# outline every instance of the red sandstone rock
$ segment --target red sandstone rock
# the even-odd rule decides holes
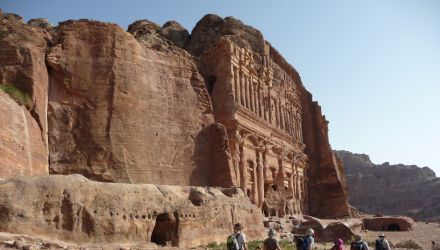
[[[415,224],[414,220],[408,217],[402,216],[380,216],[376,217],[369,217],[363,218],[363,221],[365,229],[369,230],[378,231],[408,231],[413,230],[413,225]]]
[[[45,115],[49,120],[50,169],[52,173],[80,173],[90,178],[102,181],[182,185],[239,186],[264,213],[280,216],[303,213],[323,217],[343,217],[351,214],[347,199],[344,174],[341,164],[333,154],[328,140],[327,123],[319,107],[304,88],[297,72],[263,37],[261,32],[230,17],[223,19],[214,15],[207,15],[195,26],[190,38],[186,37],[184,30],[176,24],[164,25],[163,29],[148,20],[138,21],[128,27],[129,34],[116,25],[85,20],[63,22],[56,30],[54,42],[47,55],[50,91],[44,83],[49,83],[43,59],[40,65],[20,63],[18,69],[11,71],[6,67],[1,68],[9,80],[21,75],[22,68],[41,73],[41,80],[28,72],[24,72],[29,81],[23,89],[32,95],[36,105],[33,113],[40,125],[43,139],[47,130]],[[5,40],[13,59],[17,61],[19,48],[29,48],[30,57],[38,58],[44,55],[47,44],[41,42],[51,38],[44,29],[2,20],[2,26],[11,40]],[[48,112],[45,103],[47,95],[49,99]],[[6,65],[9,57],[0,61]],[[30,36],[30,40],[16,38]],[[172,31],[180,32],[177,38]],[[176,46],[184,46],[186,51]]]
[[[33,118],[25,107],[18,104],[7,95],[0,90],[0,174],[0,178],[10,178],[19,176],[48,175],[48,158],[47,151],[42,139],[40,130],[37,123]]]
[[[222,189],[213,188],[185,187],[142,184],[102,183],[90,181],[79,175],[62,176],[58,174],[46,177],[35,177],[0,180],[0,231],[28,234],[43,234],[57,239],[85,243],[120,242],[143,241],[152,242],[162,245],[168,244],[184,248],[205,245],[211,242],[224,242],[226,238],[232,231],[233,224],[239,222],[244,225],[244,230],[249,240],[264,238],[263,224],[261,214],[257,207],[251,204],[242,192],[231,192],[227,189],[228,197],[224,194]]]
[[[58,43],[52,48],[47,57],[52,79],[49,101],[50,145],[50,165],[52,173],[79,173],[96,180],[119,182],[183,185],[211,185],[217,176],[210,176],[217,164],[227,166],[228,162],[214,161],[214,153],[221,156],[227,154],[223,148],[219,150],[214,122],[211,105],[202,79],[188,54],[179,48],[164,43],[160,51],[153,45],[143,40],[140,33],[139,41],[116,25],[82,20],[62,22],[58,28]],[[144,30],[141,25],[138,30]]]
[[[47,133],[48,129],[47,122],[47,110],[48,88],[49,83],[48,72],[45,62],[46,52],[48,46],[50,42],[51,36],[48,32],[42,29],[4,19],[0,21],[0,84],[5,85],[12,85],[22,92],[29,95],[32,100],[27,106],[40,128],[40,134],[47,152]]]
[[[177,22],[175,21],[167,21],[162,27],[160,31],[160,34],[167,39],[173,42],[174,45],[178,47],[183,48],[185,44],[189,41],[190,37],[188,31]]]
[[[197,23],[185,48],[197,57],[198,67],[205,80],[212,101],[215,120],[226,127],[233,165],[232,175],[235,183],[243,189],[264,211],[266,215],[281,215],[295,213],[302,213],[328,218],[352,216],[347,200],[347,192],[342,164],[333,154],[328,139],[327,122],[321,113],[319,105],[313,101],[310,94],[306,91],[296,70],[266,41],[258,30],[245,25],[233,18],[221,18],[215,15],[206,15]]]

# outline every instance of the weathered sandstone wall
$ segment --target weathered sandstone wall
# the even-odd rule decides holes
[[[0,174],[0,178],[10,178],[20,176],[43,175],[48,175],[47,152],[41,136],[41,132],[36,121],[33,118],[25,107],[19,105],[6,94],[0,91]]]
[[[51,35],[47,30],[14,21],[9,21],[0,17],[0,84],[5,85],[13,85],[23,92],[28,93],[32,100],[27,106],[40,127],[41,133],[44,141],[47,146],[47,132],[48,128],[46,115],[47,111],[48,75],[47,68],[45,63],[46,51],[50,43]]]
[[[47,111],[48,75],[45,63],[46,49],[51,36],[47,31],[24,24],[19,19],[14,19],[11,14],[7,19],[0,15],[0,85],[4,88],[12,88],[13,94],[24,94],[28,96],[20,106],[11,99],[4,93],[0,93],[0,107],[2,111],[0,115],[0,158],[2,162],[0,166],[0,177],[6,178],[24,175],[37,175],[48,174],[47,121],[46,115]]]
[[[53,174],[67,174],[78,173],[97,181],[181,185],[219,186],[228,187],[239,184],[252,197],[252,201],[262,207],[265,193],[277,198],[274,206],[266,207],[266,212],[275,214],[304,213],[320,217],[341,217],[350,215],[343,171],[340,163],[333,154],[328,140],[327,123],[319,107],[305,89],[297,72],[264,38],[261,32],[231,17],[221,18],[215,15],[207,15],[201,19],[189,36],[188,32],[176,22],[168,22],[162,27],[147,20],[139,20],[128,27],[128,33],[115,24],[86,20],[66,21],[54,28],[43,19],[32,20],[26,25],[20,17],[15,15],[0,15],[0,41],[2,52],[0,58],[0,83],[14,86],[31,97],[32,103],[26,108],[40,130],[31,129],[29,138],[40,138],[41,142],[32,143],[47,160],[42,160]],[[224,118],[224,114],[215,112],[210,94],[210,73],[225,71],[223,61],[212,58],[203,62],[203,54],[218,42],[225,38],[246,51],[250,63],[246,67],[256,75],[270,78],[271,93],[280,100],[278,107],[272,106],[270,122],[260,113],[259,119],[266,129],[256,129],[258,136],[244,130],[236,135]],[[241,142],[250,172],[258,172],[258,176],[237,175],[238,151],[234,145]],[[258,116],[256,100],[253,96],[252,111],[242,109],[249,117]],[[18,160],[27,159],[29,153],[16,151]],[[225,80],[227,75],[220,75],[217,81]],[[1,126],[11,126],[4,118]],[[8,170],[8,177],[17,176]],[[23,172],[25,176],[37,172]],[[248,129],[256,124],[245,124]],[[281,96],[289,96],[287,102]],[[216,101],[214,107],[221,107]],[[0,169],[7,169],[3,163]],[[25,165],[19,168],[33,168]]]
[[[51,155],[50,164],[52,173],[80,173],[95,180],[118,182],[186,185],[210,185],[210,168],[215,165],[213,161],[215,133],[215,128],[210,104],[203,81],[187,52],[170,45],[163,44],[155,51],[150,43],[136,39],[116,25],[86,20],[62,22],[58,27],[57,42],[48,54],[47,60],[50,67],[51,79],[49,102],[49,120],[51,129],[49,134]]]
[[[211,242],[223,242],[230,233],[233,224],[239,222],[243,224],[246,229],[246,234],[249,239],[260,239],[264,237],[263,223],[260,211],[246,199],[243,193],[238,189],[229,189],[168,186],[145,184],[106,183],[91,181],[79,175],[53,175],[45,177],[24,177],[0,181],[0,230],[12,233],[36,234],[45,235],[58,239],[79,242],[124,242],[145,241],[165,245],[184,247],[192,247],[207,244]]]

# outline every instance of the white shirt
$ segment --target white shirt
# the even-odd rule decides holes
[[[236,239],[239,247],[239,249],[244,249],[244,245],[247,241],[246,242],[246,237],[244,233],[240,232],[239,231],[236,235]]]

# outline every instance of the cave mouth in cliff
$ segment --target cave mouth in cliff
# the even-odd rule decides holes
[[[165,246],[171,246],[175,247],[178,246],[178,216],[177,212],[173,214],[165,213],[159,214],[156,218],[156,222],[151,237],[151,242],[152,242],[158,245]]]
[[[400,231],[400,226],[397,224],[390,224],[389,226],[388,224],[387,230],[390,231]]]

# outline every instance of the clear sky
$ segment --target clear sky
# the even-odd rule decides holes
[[[214,13],[223,17],[233,16],[262,31],[266,39],[283,54],[286,59],[298,70],[306,87],[320,103],[329,122],[330,140],[334,149],[344,149],[359,153],[368,153],[375,164],[384,162],[412,164],[431,167],[440,175],[440,0],[378,0],[360,1],[324,0],[296,1],[290,0],[256,1],[163,0],[157,1],[134,0],[124,1],[73,0],[68,1],[56,0],[0,0],[0,7],[5,12],[14,12],[26,18],[46,17],[53,24],[63,20],[85,18],[117,23],[125,28],[135,20],[145,18],[160,24],[170,20],[177,20],[190,31],[204,14]]]

